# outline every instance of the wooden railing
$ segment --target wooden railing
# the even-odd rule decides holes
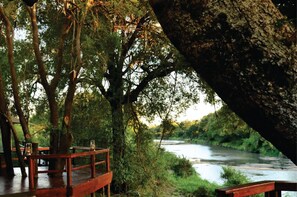
[[[38,173],[46,173],[50,174],[55,173],[61,173],[66,172],[66,177],[67,183],[66,188],[67,192],[67,196],[72,196],[68,194],[73,190],[72,185],[73,180],[72,179],[72,172],[78,170],[86,168],[90,168],[90,178],[96,178],[96,166],[99,165],[105,164],[105,173],[111,174],[110,167],[110,160],[109,149],[98,149],[90,151],[90,147],[71,147],[73,153],[63,154],[50,154],[32,155],[28,156],[29,170],[29,187],[31,191],[36,190],[35,178],[38,177]],[[65,169],[61,170],[39,170],[36,166],[38,160],[43,160],[47,161],[52,159],[66,159],[66,164]],[[73,165],[73,160],[76,158],[81,158],[84,157],[89,157],[90,159],[89,164],[79,165]],[[96,155],[105,155],[105,159],[103,160],[96,161]],[[108,188],[107,195],[110,196],[110,184],[108,184]],[[75,152],[78,150],[83,150],[83,152]],[[93,186],[96,187],[98,186]]]
[[[218,189],[216,190],[217,196],[218,197],[242,197],[259,194],[264,193],[266,197],[281,197],[281,191],[297,191],[297,182],[276,181],[259,181],[261,182],[256,182],[237,186]]]

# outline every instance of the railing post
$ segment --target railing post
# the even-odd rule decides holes
[[[110,172],[110,159],[109,148],[106,154],[106,171],[109,172]],[[108,184],[107,187],[107,196],[110,197],[111,195],[111,190],[110,192],[111,188],[110,190],[110,184]]]
[[[281,191],[278,191],[274,190],[276,191],[265,192],[265,197],[281,197]]]
[[[94,178],[96,174],[95,167],[95,158],[96,154],[92,154],[90,157],[91,163],[91,178]],[[91,193],[91,197],[95,197],[95,193]],[[94,152],[92,149],[91,152]]]
[[[74,154],[76,151],[75,147],[72,147],[72,153]],[[75,159],[73,159],[72,164],[75,165]]]
[[[95,154],[92,154],[91,157],[91,178],[94,178],[96,174],[95,169]]]
[[[226,191],[222,191],[218,189],[216,189],[216,197],[232,197],[233,195],[234,194],[229,194],[229,195],[224,192]]]
[[[111,196],[111,192],[110,185],[109,183],[108,185],[107,188],[108,186],[107,191],[107,196],[110,197]]]
[[[109,149],[106,154],[106,171],[109,172],[110,172],[110,158]]]
[[[66,165],[67,181],[67,197],[68,197],[72,196],[72,192],[71,188],[72,182],[72,159],[71,157],[67,157],[66,161]]]
[[[27,156],[27,157],[29,164],[29,188],[31,191],[34,190],[35,186],[34,182],[35,172],[34,159],[31,158],[31,156]]]
[[[38,143],[32,143],[32,155],[37,155],[38,153]],[[36,158],[34,164],[35,176],[33,177],[37,178],[38,176],[38,162]],[[39,160],[40,162],[40,159]]]

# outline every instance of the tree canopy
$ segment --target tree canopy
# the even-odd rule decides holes
[[[157,22],[147,2],[138,1],[132,2],[126,2],[115,0],[109,2],[87,1],[75,1],[71,2],[63,1],[26,1],[27,7],[23,2],[6,0],[0,5],[1,11],[0,20],[1,41],[6,40],[0,50],[1,54],[8,56],[0,62],[5,82],[1,99],[12,101],[13,105],[8,102],[3,104],[2,113],[9,114],[8,105],[16,116],[24,117],[26,127],[31,120],[39,123],[44,132],[37,138],[30,138],[30,134],[24,126],[23,130],[26,142],[36,139],[41,139],[42,144],[49,145],[51,153],[66,153],[73,142],[73,135],[83,139],[74,141],[77,143],[86,143],[86,137],[97,136],[98,130],[106,130],[105,136],[99,141],[107,140],[101,145],[110,146],[112,151],[112,166],[115,173],[113,185],[118,192],[126,190],[127,172],[126,139],[127,127],[134,124],[136,133],[145,127],[139,120],[139,116],[153,117],[157,115],[169,121],[171,112],[174,108],[177,114],[194,101],[198,100],[198,93],[190,90],[197,89],[203,86],[183,58],[164,35],[160,26]],[[62,169],[64,165],[63,160],[50,160],[50,169]],[[1,141],[7,141],[11,137],[7,136]],[[76,132],[80,129],[82,133],[73,133],[73,127]],[[94,107],[90,109],[86,107],[86,103]],[[7,152],[11,146],[7,143]],[[10,134],[9,125],[6,133]],[[6,159],[11,161],[11,154]],[[1,132],[5,134],[4,125]],[[12,94],[8,94],[9,90],[13,90]],[[6,35],[4,30],[10,30]],[[14,33],[19,36],[13,38]],[[80,124],[77,122],[88,120]],[[94,126],[95,122],[101,126]],[[14,141],[20,143],[19,139]],[[15,83],[10,82],[11,78]],[[85,120],[80,119],[85,116]],[[45,143],[46,138],[49,142]],[[107,105],[99,109],[103,105]]]

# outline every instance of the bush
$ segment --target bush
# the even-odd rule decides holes
[[[178,158],[176,162],[173,166],[172,169],[177,176],[183,177],[187,177],[192,175],[195,174],[195,170],[193,169],[192,165],[189,160],[188,160],[185,158]]]
[[[172,175],[170,179],[172,183],[179,193],[180,195],[177,196],[197,197],[201,197],[205,196],[210,197],[215,196],[215,189],[219,187],[217,184],[208,182],[207,180],[201,179],[201,178],[198,174],[194,174],[190,176],[185,178],[186,177],[180,177]]]
[[[228,167],[223,167],[223,173],[221,175],[222,178],[226,179],[226,183],[225,181],[224,185],[230,187],[228,186],[232,186],[239,185],[249,183],[250,181],[246,176],[239,171],[235,170],[234,168]],[[258,195],[253,195],[253,197],[262,197],[265,195],[261,194],[256,194]]]
[[[197,190],[193,192],[193,196],[196,197],[214,197],[216,196],[215,191],[215,189],[210,187],[206,187],[205,185],[201,186],[198,186]]]
[[[222,178],[226,180],[224,184],[226,186],[231,186],[243,184],[250,182],[250,180],[244,175],[239,171],[235,170],[234,168],[228,167],[223,167],[223,173],[221,175]]]

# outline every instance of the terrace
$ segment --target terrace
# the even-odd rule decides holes
[[[112,180],[112,174],[110,167],[109,149],[102,149],[90,150],[89,147],[72,147],[72,153],[64,154],[39,154],[27,156],[28,166],[27,168],[29,176],[24,178],[19,175],[10,178],[4,176],[0,177],[0,184],[4,186],[0,191],[0,196],[40,196],[44,197],[49,196],[76,196],[76,197],[88,195],[94,196],[96,191],[100,190],[109,197],[110,195],[110,184]],[[48,170],[46,166],[41,166],[42,162],[46,165],[50,159],[63,159],[66,163],[65,167],[62,171],[52,170]],[[54,173],[62,173],[62,176],[55,177],[53,176],[47,176]],[[48,151],[48,148],[38,148],[38,152]]]

